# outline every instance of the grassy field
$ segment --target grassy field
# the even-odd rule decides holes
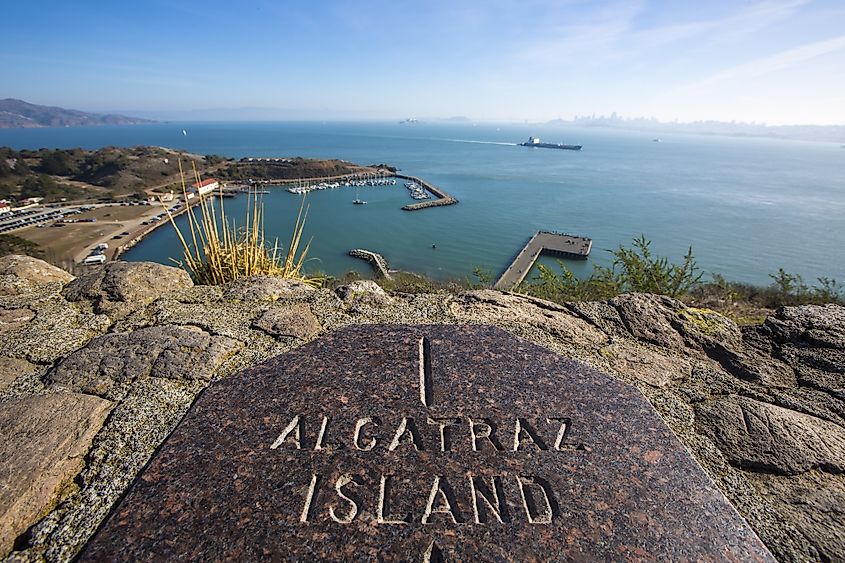
[[[72,260],[77,254],[94,245],[94,242],[108,235],[111,231],[120,232],[123,224],[117,223],[78,223],[74,224],[67,224],[61,227],[48,227],[42,228],[32,227],[16,232],[16,235],[36,243],[47,255],[62,259]]]
[[[113,222],[126,221],[138,218],[151,213],[156,214],[162,212],[159,204],[147,206],[113,206],[101,207],[72,216],[74,219],[89,219],[93,218],[99,221],[106,221]]]

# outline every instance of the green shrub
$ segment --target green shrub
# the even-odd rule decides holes
[[[602,300],[627,292],[643,292],[682,297],[698,286],[703,275],[698,269],[690,247],[680,264],[671,263],[668,258],[652,256],[650,242],[642,235],[632,241],[632,247],[619,246],[616,250],[608,251],[614,256],[611,267],[596,265],[590,278],[581,281],[568,269],[562,261],[558,261],[560,274],[542,264],[538,265],[538,275],[530,280],[522,283],[515,291],[557,302],[584,300]]]

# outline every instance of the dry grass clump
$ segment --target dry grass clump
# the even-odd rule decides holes
[[[277,238],[271,246],[264,236],[264,206],[256,192],[250,192],[244,226],[240,228],[226,216],[222,197],[218,198],[220,202],[219,213],[212,198],[196,196],[193,204],[188,198],[181,160],[179,166],[183,194],[189,225],[188,237],[182,233],[168,208],[167,213],[183,247],[183,260],[176,262],[191,275],[195,283],[205,285],[220,285],[239,278],[259,275],[295,279],[316,287],[322,284],[322,278],[305,275],[301,270],[310,246],[310,241],[299,251],[307,214],[303,197],[287,251],[280,248]],[[200,178],[194,165],[193,170],[195,179],[199,184]]]

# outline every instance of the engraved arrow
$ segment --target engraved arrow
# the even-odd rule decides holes
[[[420,400],[424,406],[429,407],[432,405],[432,380],[431,357],[431,346],[428,337],[421,337],[419,340],[419,383],[419,388]]]

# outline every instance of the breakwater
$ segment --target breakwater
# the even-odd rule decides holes
[[[418,177],[394,173],[395,177],[411,181],[416,183],[437,197],[435,200],[429,200],[417,203],[405,205],[402,209],[408,211],[413,211],[433,207],[452,205],[458,203],[458,200],[440,188]]]
[[[363,249],[353,249],[348,252],[348,255],[352,257],[361,259],[369,262],[375,271],[382,276],[386,278],[390,278],[390,276],[386,259],[381,255],[377,253]]]

